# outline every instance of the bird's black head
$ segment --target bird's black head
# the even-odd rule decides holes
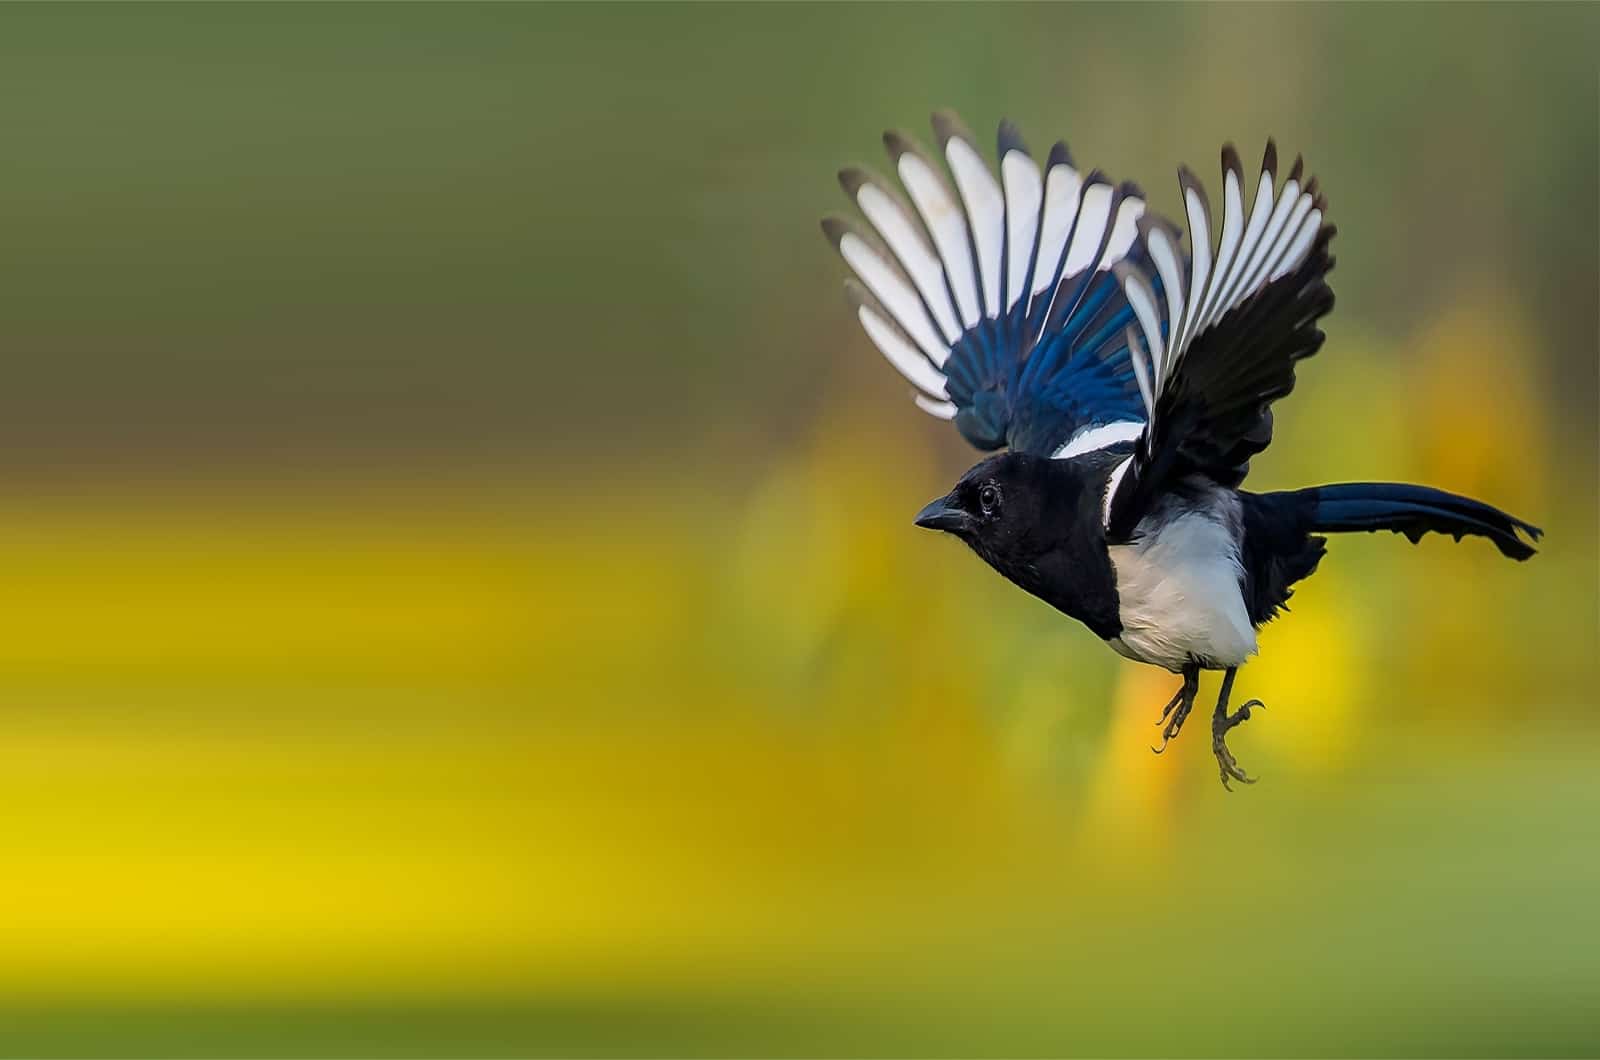
[[[1062,462],[1008,451],[986,459],[966,472],[947,495],[930,503],[915,517],[916,526],[948,532],[963,540],[1000,572],[1015,578],[1014,568],[1055,545],[1065,527],[1061,517],[1076,491],[1062,481]]]
[[[928,504],[916,517],[916,525],[953,534],[968,544],[988,565],[1021,588],[1083,622],[1103,637],[1113,636],[1120,630],[1115,583],[1100,512],[1101,498],[1108,468],[1122,456],[1093,453],[1062,461],[1008,451],[985,460],[967,471],[947,495]]]

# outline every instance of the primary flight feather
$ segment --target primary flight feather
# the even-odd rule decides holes
[[[977,449],[1005,451],[983,460],[916,516],[917,525],[955,534],[1003,576],[1087,626],[1121,655],[1183,675],[1182,686],[1163,711],[1164,743],[1177,735],[1194,704],[1200,669],[1225,671],[1211,727],[1221,781],[1249,781],[1224,740],[1260,701],[1227,711],[1236,671],[1256,649],[1256,632],[1319,564],[1328,532],[1393,530],[1416,542],[1425,532],[1483,536],[1514,560],[1531,557],[1539,529],[1487,504],[1423,486],[1362,482],[1260,494],[1241,489],[1251,459],[1272,440],[1272,403],[1294,389],[1296,362],[1317,352],[1325,338],[1317,323],[1333,306],[1326,203],[1298,157],[1284,176],[1271,141],[1252,182],[1231,144],[1221,151],[1221,211],[1218,217],[1198,176],[1181,167],[1179,182],[1189,237],[1148,209],[1139,187],[1078,169],[1064,143],[1055,144],[1041,167],[1009,121],[999,125],[997,177],[958,118],[935,114],[936,156],[896,131],[884,136],[897,183],[860,169],[846,169],[839,180],[866,223],[827,218],[822,227],[853,273],[846,290],[866,336],[913,386],[918,407],[953,424]]]

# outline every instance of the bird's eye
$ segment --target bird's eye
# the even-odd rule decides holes
[[[984,514],[991,514],[998,508],[1000,501],[999,489],[992,485],[986,485],[979,491],[979,501]]]

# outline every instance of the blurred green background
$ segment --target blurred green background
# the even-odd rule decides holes
[[[847,1055],[1592,1055],[1600,1051],[1600,627],[1597,581],[1597,8],[1593,6],[90,6],[0,7],[0,287],[8,368],[0,396],[0,833],[0,1052],[10,1055],[842,1054]],[[880,161],[883,127],[922,129],[933,106],[954,106],[980,133],[1011,116],[1041,155],[1055,137],[1175,213],[1177,162],[1211,175],[1221,141],[1304,151],[1332,201],[1339,305],[1250,482],[1258,490],[1373,477],[1421,481],[1487,498],[1547,528],[1544,551],[1516,566],[1479,541],[1342,537],[1240,681],[1269,704],[1232,742],[1261,785],[1227,795],[1201,732],[1150,755],[1171,675],[1130,664],[909,517],[974,460],[951,429],[920,414],[851,319],[817,217],[848,207],[832,178],[840,164]]]

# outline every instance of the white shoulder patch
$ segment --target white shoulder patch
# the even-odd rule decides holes
[[[1132,464],[1134,456],[1130,455],[1122,461],[1113,469],[1108,477],[1105,493],[1102,503],[1102,523],[1107,527],[1110,523],[1110,512],[1113,500],[1124,476],[1125,476]]]
[[[1052,455],[1052,459],[1068,459],[1105,448],[1118,443],[1137,440],[1145,427],[1142,421],[1127,420],[1101,425],[1092,425],[1077,432]]]

